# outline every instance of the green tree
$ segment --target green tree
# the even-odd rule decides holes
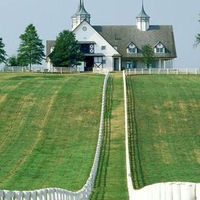
[[[21,42],[18,51],[18,57],[20,64],[26,66],[30,66],[30,70],[33,64],[37,64],[41,65],[43,60],[45,56],[44,51],[44,44],[43,46],[42,41],[39,37],[36,30],[34,25],[32,24],[31,24],[27,26],[27,27],[24,34],[20,35]]]
[[[6,63],[7,59],[6,61],[6,57],[7,55],[5,49],[4,51],[5,44],[4,46],[3,40],[4,39],[0,38],[0,65],[2,63]]]
[[[11,66],[19,66],[19,61],[17,56],[13,55],[8,59],[8,65]]]
[[[154,51],[152,47],[150,46],[152,45],[146,44],[148,45],[143,45],[141,51],[142,49],[143,61],[147,66],[148,69],[152,63],[154,59]]]
[[[80,60],[81,62],[83,59],[83,54],[80,50],[80,46],[78,43],[78,42],[75,37],[74,33],[68,30],[63,30],[65,31],[60,32],[56,39],[55,45],[53,50],[49,57],[53,65],[53,66],[60,67],[69,67],[80,64]]]

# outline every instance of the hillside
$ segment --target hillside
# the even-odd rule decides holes
[[[30,190],[39,189],[47,187],[58,187],[70,190],[77,190],[83,186],[88,177],[93,162],[98,134],[101,103],[101,95],[104,75],[62,75],[40,74],[11,74],[4,73],[0,75],[0,173],[0,188],[11,190]]]
[[[134,76],[128,78],[129,99],[129,116],[132,162],[132,168],[134,184],[136,188],[140,188],[146,185],[161,182],[179,181],[182,182],[200,182],[199,174],[200,168],[200,116],[199,112],[200,108],[200,76],[196,75],[140,75]]]

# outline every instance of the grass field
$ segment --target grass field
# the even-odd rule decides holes
[[[31,74],[0,74],[0,172],[0,189],[17,190],[28,190],[39,189],[47,187],[58,187],[73,190],[79,190],[84,184],[88,177],[93,162],[98,134],[99,123],[101,103],[101,95],[104,76],[98,75],[63,75]]]
[[[200,76],[194,75],[140,75],[129,77],[127,83],[129,92],[130,130],[132,165],[132,171],[135,188],[140,188],[146,185],[161,182],[173,181],[196,182],[200,182],[200,98]]]

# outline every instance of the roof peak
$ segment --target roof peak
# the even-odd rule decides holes
[[[73,29],[78,26],[81,22],[85,20],[89,23],[90,23],[90,15],[86,10],[84,6],[84,0],[79,0],[79,3],[77,12],[71,17],[72,19],[72,29]]]
[[[144,9],[144,1],[142,0],[142,9],[140,13],[136,18],[148,18],[149,19],[150,18],[146,13]]]
[[[78,9],[76,13],[75,13],[73,17],[77,16],[78,15],[90,15],[86,10],[84,6],[84,0],[80,0],[78,7]]]
[[[79,12],[82,14],[89,14],[86,10],[84,6],[84,0],[80,0],[80,8]]]

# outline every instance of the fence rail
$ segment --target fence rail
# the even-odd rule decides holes
[[[129,199],[134,200],[200,200],[200,184],[183,182],[168,182],[166,183],[159,183],[147,186],[139,190],[134,190],[133,193],[133,197]]]
[[[109,77],[109,73],[107,73],[104,79],[103,89],[102,96],[101,113],[99,129],[98,141],[97,144],[96,151],[93,163],[89,177],[85,185],[79,191],[75,192],[70,191],[58,188],[48,188],[39,190],[31,191],[14,191],[0,190],[0,200],[85,200],[89,199],[89,197],[91,193],[93,188],[97,170],[98,166],[101,149],[103,132],[104,128],[104,116],[105,110],[106,92],[107,82]]]
[[[104,68],[94,67],[93,68],[93,73],[105,74],[105,75],[109,73],[109,70]]]
[[[78,73],[80,72],[80,68],[76,66],[72,67],[51,67],[51,70],[50,70],[43,66],[37,66],[33,65],[30,69],[30,67],[22,66],[5,66],[0,68],[0,72],[40,72],[45,73],[43,72],[54,73],[61,73],[59,74],[66,73]]]
[[[5,66],[0,68],[0,72],[34,72],[51,73],[61,73],[59,74],[68,73],[80,73],[80,68],[79,66],[69,67],[51,67],[51,70],[46,68],[47,67],[41,66],[32,66],[30,70],[30,67],[20,66]],[[105,74],[105,76],[108,72],[109,74],[109,70],[104,68],[94,67],[93,68],[93,73]]]
[[[5,67],[1,67],[0,72],[31,72],[29,71],[38,72],[44,72],[44,67],[42,66],[32,66],[30,70],[30,67],[22,66],[3,66]]]
[[[153,68],[145,69],[141,68],[143,69],[127,69],[126,72],[127,75],[131,75],[144,74],[200,74],[200,68],[196,68],[180,69],[163,69]]]

